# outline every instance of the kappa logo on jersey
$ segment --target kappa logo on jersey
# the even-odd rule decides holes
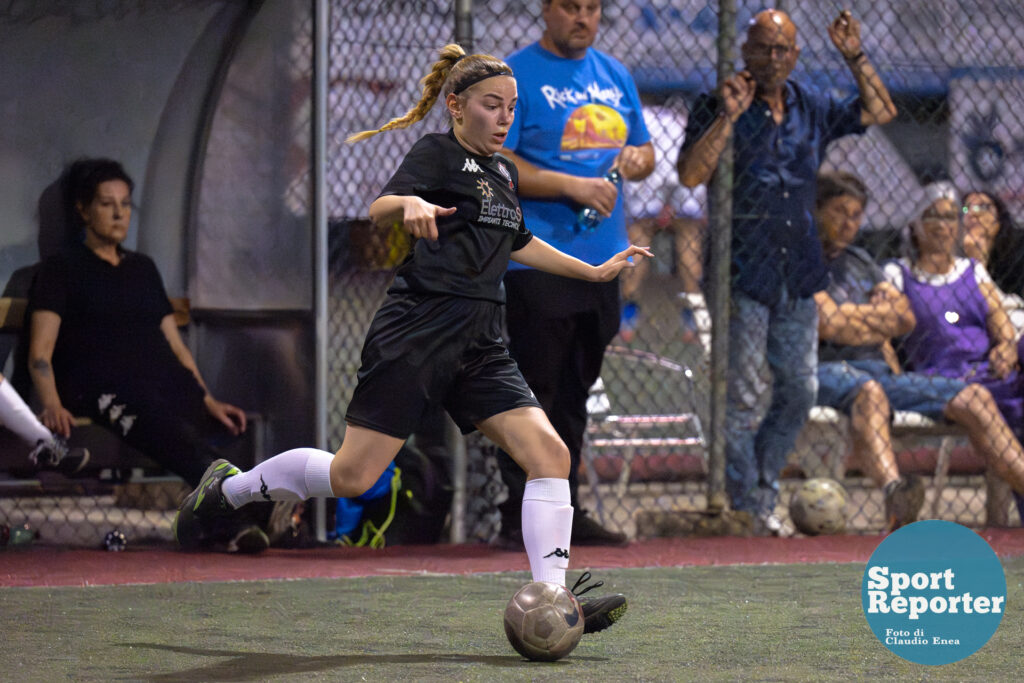
[[[483,173],[483,169],[478,165],[474,159],[466,158],[463,166],[461,170],[464,172],[479,173]]]
[[[498,162],[497,165],[498,170],[501,175],[508,180],[509,188],[514,191],[515,187],[513,183],[511,175],[506,167],[502,162]]]

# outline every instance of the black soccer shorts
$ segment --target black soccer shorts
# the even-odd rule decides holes
[[[345,417],[348,423],[404,439],[418,429],[430,406],[440,402],[464,434],[472,432],[478,422],[508,410],[539,404],[507,350],[501,337],[502,306],[494,302],[439,295],[391,294],[374,317],[364,343],[357,385]]]

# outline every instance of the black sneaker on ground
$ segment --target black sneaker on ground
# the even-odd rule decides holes
[[[250,525],[240,530],[228,543],[225,551],[229,553],[250,554],[257,554],[267,550],[270,546],[269,536],[257,525]]]
[[[916,521],[924,502],[925,490],[923,481],[917,475],[910,474],[886,485],[884,489],[884,500],[886,523],[886,531],[891,532],[901,527]]]
[[[572,528],[572,541],[573,545],[594,546],[624,546],[628,544],[628,537],[623,533],[609,530],[601,526],[597,521],[590,517],[585,509],[577,509],[574,514]]]
[[[210,540],[210,533],[217,519],[231,516],[234,511],[227,503],[221,491],[223,479],[241,472],[225,459],[218,459],[211,464],[201,478],[199,486],[186,496],[179,508],[172,525],[172,531],[179,545],[184,548],[195,548]]]
[[[47,441],[40,440],[34,449],[28,456],[38,470],[45,470],[56,471],[66,476],[73,476],[82,470],[89,463],[90,454],[86,448],[69,448],[61,438],[55,437]]]
[[[605,630],[620,619],[625,613],[628,607],[626,597],[621,594],[613,594],[608,596],[584,598],[580,597],[591,590],[602,586],[604,581],[598,581],[588,586],[581,586],[592,578],[590,572],[586,571],[577,580],[571,590],[578,598],[584,617],[584,633],[589,634]]]

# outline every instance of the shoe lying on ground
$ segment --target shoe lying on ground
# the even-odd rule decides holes
[[[594,546],[624,546],[628,544],[628,537],[623,533],[609,530],[605,528],[587,514],[587,510],[579,509],[574,512],[572,527],[572,541],[573,545]]]
[[[229,553],[252,554],[257,554],[267,550],[270,546],[269,536],[257,525],[250,525],[240,530],[228,543],[225,551]]]
[[[90,456],[89,451],[84,448],[69,448],[63,440],[57,436],[48,441],[39,441],[33,451],[29,454],[29,458],[38,470],[58,471],[66,476],[71,476],[78,473],[88,464]]]
[[[753,514],[753,535],[765,537],[790,537],[794,533],[793,529],[786,525],[783,520],[773,513],[762,512],[762,513]]]
[[[884,502],[886,522],[886,531],[891,532],[901,527],[916,521],[924,502],[925,492],[923,481],[917,475],[908,475],[886,485],[884,489]]]
[[[585,571],[577,580],[571,590],[578,598],[584,617],[584,633],[588,634],[603,631],[622,618],[628,607],[626,597],[621,594],[613,594],[608,596],[583,598],[581,596],[593,589],[603,586],[603,581],[598,581],[588,586],[581,586],[592,578],[590,572]]]
[[[184,548],[196,548],[205,543],[214,540],[212,531],[218,521],[232,516],[233,510],[224,498],[221,489],[223,480],[241,472],[225,459],[218,459],[211,464],[201,478],[199,486],[186,496],[180,506],[172,525],[172,530],[179,545]]]

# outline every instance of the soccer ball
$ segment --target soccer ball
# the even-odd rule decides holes
[[[555,661],[568,655],[578,645],[584,629],[584,618],[579,603],[574,595],[566,587],[550,582],[534,582],[524,585],[509,601],[504,612],[504,625],[507,638],[515,650],[529,660]]]
[[[791,498],[789,508],[790,517],[797,529],[809,536],[824,534],[838,534],[844,532],[846,525],[846,510],[848,495],[843,486],[831,478],[816,478],[805,481]]]

